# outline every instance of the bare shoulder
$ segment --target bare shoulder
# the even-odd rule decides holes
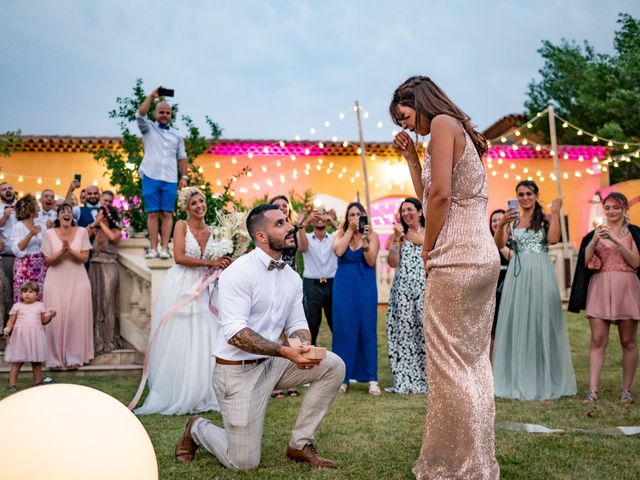
[[[462,132],[462,127],[457,119],[445,114],[441,114],[434,117],[431,121],[431,131],[433,132],[437,131],[443,133],[457,134]]]
[[[174,227],[176,231],[178,231],[182,232],[186,231],[186,221],[182,220],[178,220],[180,221],[176,222],[175,227]]]

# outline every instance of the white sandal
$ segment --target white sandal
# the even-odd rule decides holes
[[[372,396],[376,396],[376,397],[381,395],[381,390],[377,381],[370,381],[369,383],[369,387],[368,394]]]
[[[343,383],[340,387],[339,389],[339,393],[342,394],[346,394],[348,391],[348,384]]]

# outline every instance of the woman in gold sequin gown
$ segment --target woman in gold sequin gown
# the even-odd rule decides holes
[[[394,145],[407,161],[416,193],[424,198],[427,221],[423,251],[427,272],[424,317],[429,385],[428,404],[422,450],[413,471],[417,479],[495,479],[499,477],[499,468],[495,458],[494,437],[495,409],[489,351],[490,334],[495,304],[495,290],[500,268],[498,253],[485,223],[487,216],[487,179],[481,159],[487,148],[485,138],[473,129],[469,118],[427,77],[411,77],[395,91],[390,108],[391,117],[403,128],[422,135],[432,134],[422,168],[414,144],[405,131],[395,136]]]

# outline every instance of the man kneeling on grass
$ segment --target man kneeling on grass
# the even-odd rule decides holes
[[[337,394],[345,373],[344,362],[336,355],[328,351],[324,360],[309,359],[311,338],[302,303],[302,279],[281,258],[283,249],[293,247],[295,230],[276,205],[262,205],[250,211],[247,221],[247,229],[257,248],[232,263],[220,276],[218,301],[220,329],[215,350],[216,364],[213,375],[213,382],[224,423],[224,430],[199,416],[191,416],[176,446],[175,455],[179,462],[190,462],[199,446],[216,456],[225,467],[234,470],[248,470],[258,467],[261,455],[261,442],[267,405],[272,391],[310,383],[290,439],[287,455],[290,459],[322,468],[337,468],[336,462],[318,456],[314,442],[315,432]],[[283,330],[293,345],[302,342],[302,346],[280,345],[278,339]]]

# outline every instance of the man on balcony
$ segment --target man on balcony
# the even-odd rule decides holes
[[[183,137],[171,126],[172,116],[172,110],[170,105],[163,101],[157,103],[154,112],[155,122],[148,120],[147,114],[154,100],[159,99],[158,87],[143,101],[138,110],[137,123],[142,135],[144,146],[144,156],[138,172],[142,182],[142,191],[147,215],[147,227],[151,245],[144,257],[170,259],[168,248],[173,223],[172,216],[175,206],[178,187],[181,189],[187,185],[187,157]],[[161,221],[161,250],[157,251],[159,225]],[[178,169],[181,176],[177,183],[177,173]]]

